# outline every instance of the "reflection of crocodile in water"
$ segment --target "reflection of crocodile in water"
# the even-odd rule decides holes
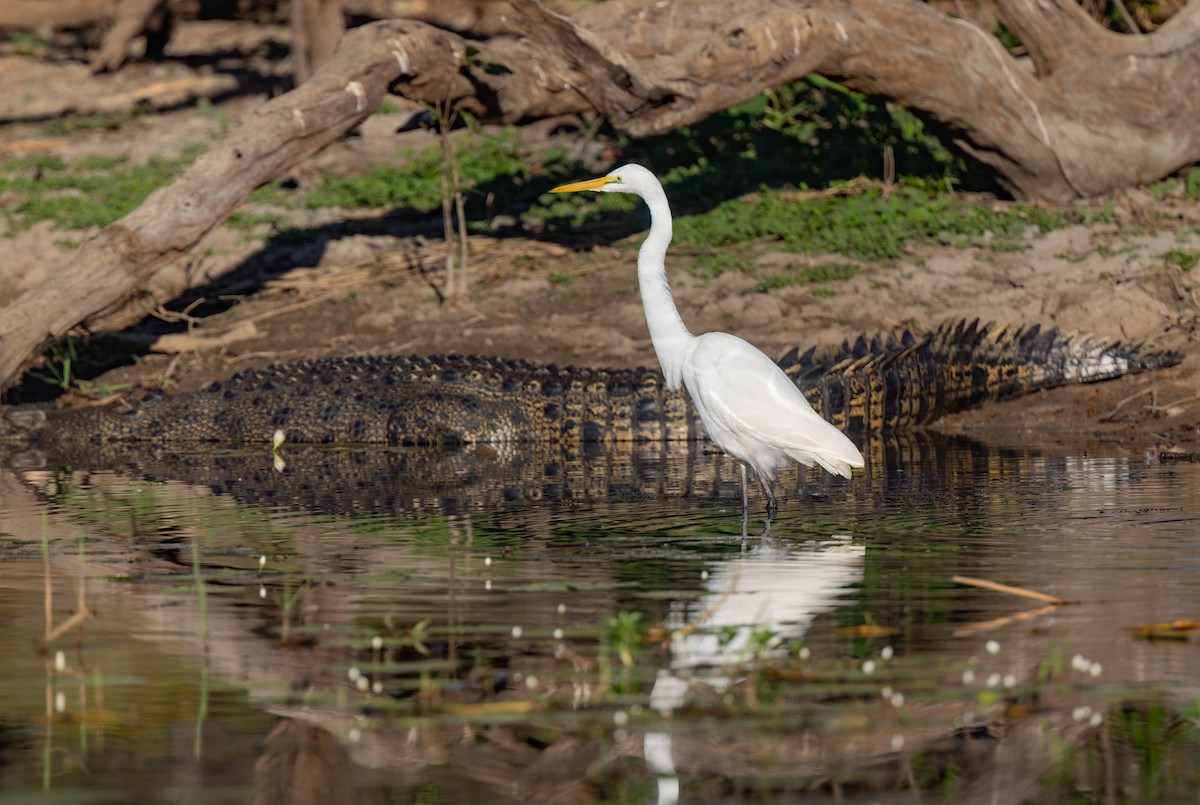
[[[94,444],[132,441],[182,444],[267,442],[280,429],[291,443],[375,443],[404,445],[535,442],[555,443],[692,441],[703,438],[701,426],[685,394],[667,391],[659,370],[610,370],[553,366],[493,358],[449,356],[325,358],[243,372],[201,391],[147,399],[135,404],[48,412],[8,411],[7,440],[19,437],[45,449],[88,441]],[[820,412],[844,430],[857,434],[917,426],[988,400],[1010,398],[1041,388],[1113,378],[1132,372],[1172,365],[1181,359],[1175,353],[1141,354],[1136,347],[1102,339],[1029,328],[997,328],[958,321],[923,336],[904,335],[858,340],[826,353],[792,351],[779,362]]]

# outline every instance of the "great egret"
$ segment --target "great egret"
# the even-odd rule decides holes
[[[817,414],[800,391],[775,362],[743,339],[718,331],[695,336],[684,325],[673,300],[666,275],[665,255],[672,236],[672,218],[666,194],[653,173],[638,164],[627,164],[604,176],[555,187],[550,193],[587,191],[632,193],[641,197],[651,212],[651,228],[640,249],[638,261],[639,286],[652,343],[671,391],[685,385],[710,439],[726,453],[744,462],[742,469],[743,504],[748,505],[745,464],[750,466],[759,478],[768,499],[768,516],[773,516],[778,509],[770,486],[778,470],[795,461],[807,466],[819,465],[831,473],[849,478],[852,468],[864,467],[863,456],[847,436]]]

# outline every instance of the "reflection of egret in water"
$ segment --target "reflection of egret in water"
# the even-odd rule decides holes
[[[773,653],[784,653],[788,642],[804,635],[817,615],[841,606],[848,588],[862,580],[866,547],[839,535],[813,548],[798,548],[767,540],[745,550],[737,559],[713,563],[708,569],[705,587],[711,592],[697,600],[672,604],[668,624],[675,636],[672,642],[670,667],[659,672],[650,696],[651,707],[664,713],[681,706],[692,683],[703,683],[720,690],[736,681],[729,673],[744,663],[761,657],[762,644],[755,635],[771,634],[767,650]],[[647,732],[644,738],[644,755],[648,766],[659,775],[659,803],[672,803],[678,800],[679,784],[672,756],[671,733]]]

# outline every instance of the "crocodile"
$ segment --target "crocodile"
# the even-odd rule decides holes
[[[685,393],[669,391],[658,369],[593,369],[488,357],[449,355],[341,357],[320,358],[244,371],[201,390],[170,395],[158,393],[120,405],[45,411],[9,409],[0,439],[49,450],[70,445],[149,442],[166,445],[241,444],[271,442],[280,431],[288,443],[464,446],[469,444],[673,442],[704,440],[702,426]],[[858,435],[927,425],[943,415],[977,405],[1064,384],[1096,381],[1177,364],[1182,357],[1174,352],[1144,353],[1137,345],[1051,329],[990,325],[954,320],[919,336],[909,331],[845,341],[838,349],[789,350],[778,363],[820,413],[848,433]]]

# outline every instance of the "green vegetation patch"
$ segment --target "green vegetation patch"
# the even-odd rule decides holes
[[[675,223],[676,243],[698,248],[720,248],[759,239],[776,240],[789,251],[812,253],[836,253],[863,260],[883,260],[900,258],[906,245],[916,239],[926,239],[959,246],[983,245],[1002,249],[1020,239],[1031,226],[1045,231],[1069,225],[1087,216],[1087,212],[1073,213],[1049,212],[1032,206],[1015,206],[996,209],[964,203],[949,195],[934,195],[919,187],[902,186],[890,193],[874,188],[857,195],[797,199],[787,192],[765,189],[753,198],[728,200],[707,213],[683,217]]]
[[[765,293],[771,290],[789,287],[843,281],[858,275],[859,268],[851,265],[820,263],[813,265],[796,267],[786,273],[763,280],[752,288],[753,292]],[[822,296],[832,295],[835,291],[827,287],[813,289],[814,294]]]
[[[95,226],[104,226],[124,216],[138,206],[155,189],[171,182],[200,153],[197,147],[182,159],[172,160],[155,157],[143,165],[129,165],[127,158],[92,157],[68,163],[52,155],[0,162],[0,203],[9,223],[9,229],[25,229],[42,220],[52,220],[58,228],[85,229]]]
[[[375,208],[409,208],[423,213],[440,209],[442,198],[442,159],[440,149],[430,148],[415,155],[408,155],[406,163],[399,166],[384,165],[362,174],[344,177],[329,177],[307,195],[305,203],[310,208],[334,207],[344,209]],[[463,191],[479,190],[480,186],[503,177],[524,178],[528,169],[527,161],[520,151],[516,130],[509,130],[497,137],[469,133],[457,145],[457,167]]]
[[[1187,272],[1191,270],[1200,260],[1200,252],[1181,249],[1172,249],[1160,255],[1164,260],[1171,264],[1179,267],[1182,271]]]

